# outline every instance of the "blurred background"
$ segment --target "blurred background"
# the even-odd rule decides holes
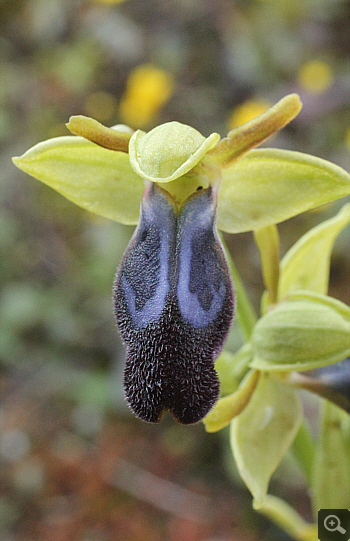
[[[114,0],[1,0],[0,5],[1,74],[0,79],[1,203],[0,228],[1,271],[0,340],[0,536],[2,541],[282,541],[290,538],[251,509],[251,497],[238,478],[229,450],[227,431],[206,435],[203,425],[182,428],[168,416],[156,427],[136,420],[124,404],[122,386],[124,351],[113,320],[111,290],[115,270],[133,230],[81,210],[44,185],[17,170],[9,160],[43,139],[69,134],[64,125],[72,114],[85,114],[109,126],[121,123],[146,130],[173,119],[193,126],[206,136],[215,131],[224,136],[228,130],[249,120],[288,93],[298,91],[305,106],[299,116],[267,145],[312,153],[350,170],[350,2],[342,0]],[[228,245],[257,311],[263,289],[259,258],[250,233],[227,237]],[[286,459],[272,480],[271,491],[289,500],[307,519],[311,517],[303,480],[291,458]],[[350,228],[338,238],[331,267],[330,295],[350,304]],[[344,201],[302,215],[279,226],[283,253],[310,227],[335,214]],[[242,341],[234,325],[228,345],[234,352]],[[313,414],[313,404],[305,403]]]

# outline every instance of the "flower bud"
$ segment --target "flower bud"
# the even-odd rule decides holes
[[[314,293],[301,292],[290,295],[289,300],[278,305],[264,316],[257,324],[253,332],[252,341],[254,353],[254,359],[251,366],[257,369],[266,370],[297,370],[302,371],[321,367],[337,362],[347,357],[350,353],[350,310],[345,304],[326,296]]]

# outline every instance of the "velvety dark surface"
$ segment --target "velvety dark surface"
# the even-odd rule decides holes
[[[137,415],[146,421],[158,422],[165,411],[170,410],[176,419],[183,424],[195,423],[204,417],[213,406],[219,395],[219,382],[214,367],[214,361],[222,347],[233,317],[233,291],[226,262],[216,228],[216,199],[211,188],[194,193],[178,214],[170,198],[155,184],[147,184],[141,206],[140,223],[124,255],[114,286],[115,312],[119,328],[127,347],[127,353],[124,380],[125,395],[130,406]]]

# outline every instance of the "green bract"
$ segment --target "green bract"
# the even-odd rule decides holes
[[[166,188],[180,204],[200,186],[222,182],[218,208],[218,227],[227,233],[253,230],[285,220],[301,212],[344,196],[350,193],[350,176],[339,167],[308,155],[295,152],[268,149],[262,150],[251,150],[294,118],[302,107],[297,95],[293,94],[284,98],[268,111],[240,128],[231,131],[226,138],[219,141],[219,135],[214,133],[206,138],[193,128],[176,122],[169,122],[155,128],[148,133],[138,131],[131,135],[123,126],[116,129],[106,128],[94,120],[80,116],[72,117],[68,126],[78,137],[60,137],[38,144],[21,156],[12,160],[19,168],[52,187],[73,202],[90,211],[125,224],[136,224],[138,220],[138,211],[144,186],[143,179],[166,183]]]
[[[261,503],[265,498],[271,476],[278,466],[294,439],[300,425],[302,415],[300,402],[296,391],[273,380],[266,374],[262,374],[255,390],[248,404],[241,414],[234,418],[231,427],[231,444],[233,452],[240,474],[253,496],[256,503]]]
[[[306,289],[323,294],[327,294],[329,277],[330,257],[334,242],[339,233],[350,223],[350,204],[346,204],[336,216],[326,221],[315,227],[300,238],[284,257],[281,263],[281,268],[278,292],[278,297],[281,299],[293,291],[300,289]]]
[[[315,500],[314,505],[316,514],[318,509],[323,508],[350,508],[350,416],[336,406],[326,401],[323,406],[322,425],[322,431],[320,440],[316,450],[316,457],[313,474],[313,491],[315,494]]]

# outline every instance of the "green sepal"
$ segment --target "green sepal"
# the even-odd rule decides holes
[[[20,157],[13,158],[14,164],[20,169],[53,188],[68,199],[87,210],[124,224],[137,224],[139,216],[139,208],[144,186],[142,179],[131,169],[128,154],[124,152],[109,150],[80,137],[67,136],[56,138],[37,144],[26,152]]]
[[[270,479],[292,443],[299,428],[302,417],[302,409],[297,392],[293,389],[278,382],[265,373],[261,375],[256,388],[249,402],[240,415],[234,418],[231,424],[231,446],[240,475],[252,494],[257,505],[263,501],[266,495]]]
[[[350,308],[342,302],[320,294],[300,291],[290,295],[286,301],[281,303],[261,318],[254,328],[252,339],[254,358],[251,367],[262,370],[298,370],[302,371],[316,368],[337,362],[347,357],[350,353]]]
[[[228,168],[222,170],[223,181],[221,186],[218,207],[218,228],[226,232],[233,233],[259,229],[266,226],[284,221],[300,213],[350,194],[350,175],[341,168],[327,161],[302,153],[291,151],[275,149],[254,149],[241,159]]]
[[[129,143],[129,153],[131,166],[137,175],[145,179],[157,182],[170,182],[184,175],[197,165],[209,150],[218,142],[220,138],[219,134],[213,133],[207,139],[192,127],[173,121],[158,126],[146,134],[141,130],[137,130],[132,136]]]
[[[256,387],[260,373],[259,371],[251,370],[243,380],[237,391],[220,399],[209,413],[203,420],[207,432],[217,432],[229,424],[233,418],[240,414],[247,405]]]
[[[294,290],[305,289],[317,292],[323,294],[327,294],[328,288],[331,252],[336,238],[339,234],[350,222],[350,204],[346,204],[337,215],[330,219],[321,223],[302,236],[287,253],[281,261],[278,298],[281,299]]]
[[[320,508],[330,509],[341,508],[350,509],[350,416],[341,409],[327,401],[324,401],[323,406],[320,437],[316,451],[313,474],[313,482],[312,487],[314,508],[315,516]]]

